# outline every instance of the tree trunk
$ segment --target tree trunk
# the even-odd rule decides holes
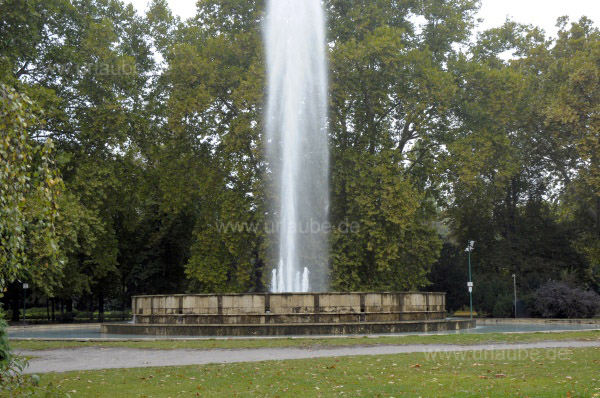
[[[126,285],[125,280],[123,280],[122,291],[122,300],[121,311],[124,313],[126,309],[127,303],[127,289]]]
[[[73,312],[73,300],[74,299],[70,298],[66,300],[66,311],[69,313]]]
[[[104,296],[103,292],[100,292],[98,298],[98,304],[99,314],[98,318],[99,322],[103,322],[104,320]]]
[[[9,287],[8,292],[9,290],[10,309],[11,307],[12,315],[11,320],[14,322],[19,322],[20,318],[20,294],[19,283],[12,283]]]
[[[600,195],[597,195],[596,202],[596,227],[598,234],[599,237],[600,235]]]

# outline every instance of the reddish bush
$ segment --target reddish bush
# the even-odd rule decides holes
[[[547,318],[593,318],[600,310],[600,296],[594,292],[572,287],[563,282],[551,281],[546,284],[534,292],[530,305],[530,310],[532,315]]]

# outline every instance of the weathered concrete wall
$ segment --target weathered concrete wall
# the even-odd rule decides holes
[[[477,318],[478,324],[483,325],[508,324],[563,324],[590,325],[594,328],[600,328],[600,319],[596,318],[588,319],[575,318],[571,319],[558,319],[546,318],[542,319],[538,318],[516,318],[518,319],[510,318]]]
[[[338,335],[384,333],[426,332],[456,330],[476,327],[476,320],[433,320],[431,321],[390,322],[339,323],[299,324],[291,324],[283,323],[270,325],[264,324],[250,325],[246,324],[242,325],[154,325],[132,324],[103,324],[102,333],[165,336],[282,336],[305,335]]]
[[[261,324],[304,323],[390,322],[445,319],[445,293],[418,293],[332,293],[207,295],[137,296],[132,299],[132,306],[136,324],[170,324],[193,325],[223,324],[227,325],[240,324],[257,325]]]

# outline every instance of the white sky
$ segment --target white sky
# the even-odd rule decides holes
[[[577,21],[584,15],[593,20],[596,26],[600,26],[600,2],[596,0],[482,0],[482,5],[478,17],[485,20],[480,26],[480,30],[484,30],[490,28],[502,25],[508,15],[513,20],[517,22],[535,25],[544,29],[547,35],[555,36],[558,30],[555,25],[558,18],[565,15],[569,16],[571,21]]]
[[[600,1],[596,0],[482,0],[482,6],[478,16],[485,21],[479,26],[481,30],[502,25],[508,15],[516,22],[531,24],[542,27],[550,35],[555,36],[557,31],[555,26],[557,18],[567,14],[573,22],[585,15],[594,21],[596,26],[600,26]],[[184,19],[195,16],[196,0],[168,0],[172,11]],[[146,8],[148,0],[124,0],[129,1],[142,13]]]

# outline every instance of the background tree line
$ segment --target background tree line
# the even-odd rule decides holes
[[[9,155],[16,150],[13,137],[27,137],[18,145],[31,146],[30,166],[43,170],[31,179],[46,195],[45,201],[29,196],[21,219],[7,217],[19,206],[2,196],[0,263],[6,303],[17,317],[22,280],[35,285],[34,301],[59,304],[63,311],[125,309],[132,295],[192,292],[254,292],[267,290],[271,268],[270,235],[262,227],[268,218],[268,170],[263,154],[264,60],[262,38],[263,0],[200,0],[196,16],[184,22],[171,14],[165,0],[153,0],[146,15],[137,15],[132,6],[115,0],[0,0],[0,82],[5,92],[17,97],[23,114],[20,119],[3,109],[0,143],[8,155],[0,166],[3,190],[20,173]],[[361,226],[353,234],[335,227],[331,236],[331,289],[338,291],[395,290],[447,290],[449,310],[468,304],[465,248],[467,240],[477,240],[473,255],[476,309],[502,316],[511,311],[512,274],[516,274],[519,290],[528,295],[553,280],[595,291],[600,290],[600,32],[591,20],[559,20],[559,35],[552,39],[535,27],[511,22],[473,37],[478,0],[326,0],[330,66],[331,222],[335,226],[349,220]],[[14,231],[23,229],[21,247],[14,251]],[[229,223],[260,226],[253,229],[222,228]],[[48,219],[47,229],[35,224]]]

